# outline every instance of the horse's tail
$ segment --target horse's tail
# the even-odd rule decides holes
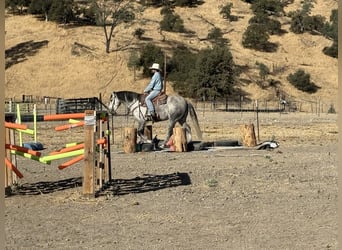
[[[190,113],[190,115],[194,125],[198,139],[201,140],[202,140],[202,134],[199,124],[196,112],[192,104],[188,102],[187,101],[188,105],[188,109]]]

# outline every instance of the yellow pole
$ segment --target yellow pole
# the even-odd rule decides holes
[[[17,123],[20,124],[21,124],[21,119],[20,106],[21,105],[17,104]],[[22,141],[22,132],[19,131],[19,145],[22,146],[23,146]]]
[[[37,142],[37,117],[36,104],[34,104],[33,112],[34,120],[34,142]]]

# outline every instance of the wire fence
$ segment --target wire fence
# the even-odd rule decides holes
[[[323,113],[336,113],[334,101],[328,103],[323,101],[319,97],[315,100],[300,100],[300,99],[288,101],[289,100],[256,100],[254,101],[241,99],[238,101],[232,101],[228,100],[224,101],[214,101],[208,102],[192,100],[191,101],[198,112],[212,111],[233,112],[256,112],[254,111],[263,112],[302,112],[315,114],[319,115]],[[33,111],[35,105],[37,114],[53,114],[60,113],[60,104],[65,99],[57,97],[41,96],[23,95],[21,99],[16,98],[5,99],[5,112],[15,113],[18,104],[22,113],[29,113]],[[86,98],[78,98],[81,99],[88,99]],[[94,98],[92,96],[89,100]]]
[[[258,122],[262,125],[272,123],[276,120],[282,121],[288,119],[291,123],[294,118],[304,121],[309,121],[315,118],[321,120],[327,119],[329,113],[336,113],[332,106],[318,100],[317,102],[299,101],[288,103],[264,100],[252,101],[240,100],[242,101],[212,102],[191,101],[196,111],[202,132],[207,140],[215,140],[227,138],[239,139],[239,133],[238,128],[240,124],[255,123],[258,129]],[[61,102],[61,98],[49,97],[31,97],[18,100],[11,99],[5,101],[5,106],[6,116],[10,114],[15,118],[17,114],[17,108],[20,107],[21,122],[29,122],[31,118],[25,119],[25,115],[32,117],[35,106],[37,116],[42,116],[48,114],[56,114],[59,108]],[[124,136],[123,132],[125,127],[137,127],[137,123],[124,105],[119,107],[116,116],[110,116],[112,138],[110,144],[121,149]],[[161,140],[166,135],[167,125],[165,122],[153,123],[153,137],[156,136]],[[87,107],[80,105],[81,110]],[[76,112],[84,112],[80,110]]]

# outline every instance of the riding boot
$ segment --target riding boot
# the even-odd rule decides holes
[[[145,117],[147,121],[152,121],[154,119],[155,115],[155,113],[153,112],[149,112],[145,115],[147,116]]]

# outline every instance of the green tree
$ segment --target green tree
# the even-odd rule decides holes
[[[313,16],[308,16],[304,17],[303,22],[303,23],[305,30],[306,31],[314,34],[315,33],[320,33],[322,32],[324,27],[325,17],[324,17],[320,15],[315,15]]]
[[[324,24],[323,33],[325,36],[333,40],[334,41],[338,41],[338,11],[337,9],[333,9],[330,16],[330,22],[327,22]]]
[[[228,40],[224,38],[223,39],[223,34],[221,29],[216,27],[212,29],[211,29],[208,34],[207,37],[212,43],[217,44],[223,45],[224,44],[228,42]]]
[[[36,15],[43,15],[45,19],[46,22],[49,21],[49,12],[51,7],[54,0],[32,0],[31,4],[29,6],[29,10],[28,8],[29,13]]]
[[[140,59],[141,60],[137,61],[136,67],[139,68],[143,67],[143,76],[148,77],[146,76],[150,76],[150,72],[149,67],[154,63],[158,63],[163,66],[164,58],[164,54],[162,50],[157,46],[151,43],[147,43],[142,49],[140,55]]]
[[[196,70],[197,72],[195,80],[196,80],[195,85],[193,90],[197,97],[201,97],[206,100],[210,99],[215,100],[218,98],[223,98],[233,93],[233,89],[235,81],[236,75],[235,70],[235,66],[231,52],[227,46],[214,46],[212,49],[210,48],[199,51],[198,57],[196,61]]]
[[[179,15],[175,14],[172,12],[162,12],[165,13],[161,22],[160,20],[160,26],[161,30],[172,32],[177,32],[184,33],[185,31],[184,22]]]
[[[183,96],[193,98],[198,98],[206,100],[224,99],[228,96],[234,93],[237,74],[236,66],[228,46],[214,45],[214,47],[201,50],[198,53],[192,52],[187,48],[183,46],[176,48],[168,66],[169,78],[173,83],[173,89]]]
[[[323,53],[329,56],[336,58],[338,58],[338,11],[339,10],[335,9],[333,10],[332,10],[330,18],[330,23],[328,22],[325,23],[323,28],[323,32],[324,36],[328,38],[333,40],[332,46],[323,48]]]
[[[139,0],[140,4],[150,6],[159,7],[169,5],[184,7],[188,6],[189,7],[193,7],[201,3],[203,1],[195,0],[171,0],[173,1],[165,0],[167,1],[161,0]]]
[[[257,24],[262,25],[267,33],[271,35],[277,34],[281,34],[282,32],[281,27],[281,23],[278,21],[274,19],[271,19],[267,14],[263,13],[257,13],[249,20],[249,24]]]
[[[48,14],[50,18],[50,21],[54,21],[58,23],[62,23],[64,24],[68,23],[73,20],[74,20],[74,13],[73,9],[74,5],[73,0],[54,0],[49,10]]]
[[[291,19],[290,30],[295,33],[298,34],[306,32],[317,33],[318,31],[318,33],[322,32],[324,25],[325,18],[323,16],[319,15],[310,16],[311,12],[312,7],[313,8],[315,0],[303,0],[302,3],[301,9],[294,11],[289,12],[288,15]]]
[[[191,52],[187,47],[183,46],[179,46],[173,50],[173,54],[167,66],[168,76],[169,80],[173,82],[173,89],[177,91],[181,95],[188,97],[195,97],[193,89],[195,89],[197,83],[195,77],[197,72],[195,67],[197,58],[197,54]]]
[[[277,16],[283,14],[284,12],[283,8],[285,8],[280,0],[259,0],[257,1],[253,1],[251,8],[254,14],[264,14]]]
[[[249,48],[258,50],[263,51],[267,50],[269,36],[263,24],[254,24],[256,23],[249,25],[244,33],[243,32],[242,44],[245,48]]]
[[[19,14],[20,15],[24,14],[26,7],[28,7],[30,4],[31,0],[5,0],[5,8],[11,11],[11,13],[15,14]]]

